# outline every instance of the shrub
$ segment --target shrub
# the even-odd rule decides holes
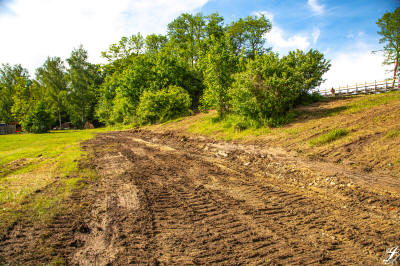
[[[232,111],[238,114],[251,119],[259,121],[263,124],[267,124],[272,120],[279,120],[280,117],[285,117],[289,111],[293,108],[294,102],[298,97],[300,92],[299,76],[295,69],[293,68],[283,60],[280,60],[277,54],[272,53],[261,56],[257,56],[254,61],[249,61],[244,72],[237,74],[232,88],[229,92],[231,100]]]
[[[140,124],[152,124],[160,122],[164,122],[190,113],[191,100],[187,91],[180,87],[174,86],[169,86],[168,88],[160,90],[155,92],[147,91],[142,94],[136,114]]]
[[[35,133],[43,133],[48,132],[51,128],[52,123],[53,124],[54,120],[51,114],[47,109],[47,104],[43,101],[38,101],[35,105],[28,113],[24,121],[22,121],[22,125],[24,129],[28,132]]]
[[[340,129],[333,129],[327,133],[323,134],[312,140],[310,142],[311,145],[315,145],[319,146],[336,140],[349,134],[349,132],[347,129],[343,129],[339,128]]]

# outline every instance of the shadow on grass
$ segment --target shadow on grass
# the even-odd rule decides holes
[[[303,106],[296,109],[297,115],[293,122],[306,122],[310,120],[323,118],[337,115],[345,111],[350,108],[348,105],[345,105],[333,107],[329,108],[330,107],[324,107],[324,104],[325,106],[327,102],[320,102],[316,104],[314,104],[311,106]],[[330,102],[339,102],[347,99],[349,98],[336,98],[338,99],[334,99],[327,101]]]

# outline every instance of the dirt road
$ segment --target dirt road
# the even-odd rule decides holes
[[[162,133],[136,130],[104,134],[84,144],[84,148],[93,154],[93,166],[103,177],[84,197],[93,199],[86,213],[80,219],[80,226],[71,237],[74,244],[68,256],[69,263],[85,265],[125,264],[129,263],[144,264],[299,264],[382,264],[387,248],[400,244],[400,198],[395,190],[391,191],[357,182],[358,177],[332,169],[318,168],[278,150],[267,150],[254,146],[212,141],[201,137],[188,137],[170,132]]]

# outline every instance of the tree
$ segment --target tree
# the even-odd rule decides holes
[[[217,107],[218,113],[220,118],[225,117],[229,110],[229,103],[228,90],[233,81],[232,73],[235,73],[238,60],[234,53],[234,49],[230,38],[226,33],[225,36],[217,40],[213,35],[209,40],[209,50],[202,60],[202,64],[204,71],[204,82],[206,86],[203,96],[203,104],[206,106]]]
[[[22,122],[22,125],[24,129],[28,132],[35,133],[44,133],[49,131],[53,122],[53,119],[50,112],[47,107],[47,103],[45,101],[41,100],[37,102],[36,102],[32,108],[31,108],[26,117]]]
[[[61,118],[61,114],[66,111],[65,104],[66,99],[67,95],[67,81],[65,77],[65,67],[63,62],[60,57],[48,57],[42,67],[37,68],[37,79],[42,86],[46,88],[46,94],[49,98],[51,105],[54,105],[57,115],[60,128],[62,123]]]
[[[14,86],[12,98],[13,100],[13,104],[11,108],[11,112],[13,119],[19,122],[24,121],[32,103],[33,103],[33,98],[32,83],[30,80],[23,77],[17,77],[16,82]]]
[[[314,88],[320,86],[323,81],[322,77],[329,69],[331,65],[329,60],[325,59],[323,54],[318,51],[319,50],[311,49],[306,53],[300,50],[290,51],[287,56],[283,57],[282,60],[284,60],[287,65],[296,70],[299,79],[298,81],[298,85],[300,88],[300,93],[303,95],[307,94]]]
[[[15,86],[23,81],[20,80],[21,77],[25,82],[29,79],[29,75],[27,70],[20,65],[16,65],[12,66],[8,64],[3,64],[0,70],[0,121],[7,122],[14,120],[11,109],[14,104],[13,96],[15,93]]]
[[[205,20],[202,14],[200,13],[193,15],[186,13],[184,13],[173,21],[168,24],[168,35],[170,39],[174,46],[178,47],[178,53],[190,62],[191,66],[193,67],[198,58],[199,53],[201,45],[200,42],[204,38],[205,30]]]
[[[383,49],[385,55],[385,59],[383,64],[388,65],[394,65],[393,70],[393,82],[392,86],[394,89],[395,80],[399,73],[400,40],[400,8],[398,8],[393,12],[388,12],[383,15],[382,18],[378,19],[377,24],[380,30],[378,32],[382,37],[379,41],[380,43],[384,43],[385,45]]]
[[[254,60],[249,60],[246,66],[246,71],[237,74],[235,78],[235,82],[229,92],[230,94],[232,107],[234,112],[240,115],[257,121],[263,124],[277,125],[279,120],[285,117],[287,113],[293,106],[296,99],[300,93],[300,89],[299,85],[301,80],[298,70],[290,65],[285,58],[279,59],[278,54],[272,53],[256,56]]]
[[[233,41],[234,46],[236,51],[236,55],[240,55],[243,51],[246,56],[250,58],[254,58],[256,54],[260,55],[267,51],[264,47],[265,41],[264,35],[271,30],[271,23],[263,14],[260,16],[249,16],[244,19],[240,19],[234,22],[228,26],[227,30]]]
[[[93,116],[95,103],[97,102],[97,87],[100,81],[100,78],[97,66],[92,64],[87,61],[88,57],[87,52],[81,45],[79,48],[72,51],[71,55],[67,60],[69,67],[67,74],[68,82],[67,89],[68,87],[67,109],[72,123],[79,128],[83,128],[84,124]]]
[[[168,40],[169,39],[165,36],[163,35],[151,34],[147,36],[145,41],[146,51],[148,53],[155,54],[159,52],[166,44]]]

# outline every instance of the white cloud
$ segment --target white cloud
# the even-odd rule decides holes
[[[307,2],[309,6],[315,14],[320,15],[322,15],[324,12],[324,6],[319,4],[318,5],[318,0],[308,0],[308,2]]]
[[[281,54],[286,54],[288,51],[297,49],[304,50],[310,47],[309,37],[304,34],[298,34],[290,35],[284,32],[284,30],[277,26],[273,26],[271,31],[266,34],[267,42],[268,44],[272,45],[273,50],[277,51]]]
[[[315,28],[312,34],[313,44],[314,46],[319,38],[320,34],[320,30],[317,28],[316,30]]]
[[[274,18],[274,14],[268,11],[255,11],[257,12],[253,12],[252,15],[260,16],[263,15],[272,22]]]
[[[267,41],[267,45],[272,46],[273,50],[277,52],[282,55],[287,54],[288,51],[297,49],[304,50],[310,48],[310,37],[314,45],[318,39],[320,34],[320,30],[316,28],[311,34],[307,33],[302,33],[290,34],[286,32],[274,22],[274,14],[268,11],[257,11],[252,13],[255,15],[265,14],[263,15],[270,20],[272,24],[272,28],[270,32],[266,33],[265,37]]]
[[[123,36],[128,36],[140,32],[145,35],[152,33],[165,33],[167,24],[183,12],[192,12],[204,5],[208,0],[119,0],[114,1],[100,0],[61,0],[57,1],[51,0],[15,0],[8,5],[13,14],[0,14],[0,35],[3,39],[0,43],[0,63],[9,63],[13,64],[20,63],[30,70],[31,75],[34,69],[43,63],[47,56],[59,56],[66,59],[72,50],[82,44],[88,50],[91,62],[100,62],[100,52],[106,50],[110,44],[115,43]]]
[[[327,58],[331,58],[331,68],[325,75],[326,82],[320,86],[323,88],[329,88],[350,85],[355,85],[356,83],[373,82],[374,80],[381,81],[391,76],[387,74],[383,65],[382,67],[383,58],[382,54],[372,54],[370,49],[355,49],[351,51],[339,52],[332,55],[327,54]],[[357,45],[358,46],[365,46],[365,44]]]

